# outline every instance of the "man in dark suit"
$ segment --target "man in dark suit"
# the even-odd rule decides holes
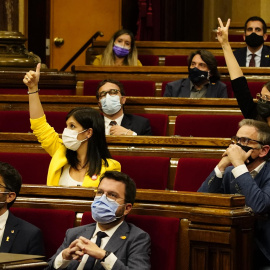
[[[21,219],[14,216],[8,209],[11,207],[19,193],[21,186],[22,181],[20,175],[16,169],[9,164],[2,162],[0,162],[0,207],[0,240],[1,244],[0,248],[0,252],[11,253],[23,254],[42,255],[45,253],[42,235],[41,230],[29,223]]]
[[[246,205],[252,209],[255,214],[265,214],[265,216],[260,218],[255,228],[255,238],[256,242],[255,259],[256,270],[263,269],[264,266],[270,266],[270,180],[270,164],[269,160],[270,154],[270,127],[264,122],[248,119],[244,119],[239,124],[239,129],[236,136],[232,137],[232,144],[227,148],[218,164],[214,170],[204,182],[198,191],[201,192],[218,193],[233,194],[238,193],[244,195],[246,200]]]
[[[202,98],[226,98],[228,97],[226,84],[220,82],[220,75],[217,68],[217,62],[213,54],[206,50],[197,50],[189,55],[188,61],[189,77],[168,83],[164,93],[164,97],[179,97]]]
[[[240,66],[245,67],[270,67],[270,47],[263,44],[267,39],[267,27],[265,22],[261,17],[253,16],[248,19],[245,23],[244,29],[245,33],[243,36],[243,38],[247,45],[247,47],[235,50],[234,54]]]
[[[119,81],[109,79],[103,81],[99,83],[96,94],[96,97],[98,101],[98,107],[102,110],[104,117],[105,125],[105,129],[106,135],[152,135],[151,128],[149,120],[143,117],[135,115],[129,114],[125,114],[123,107],[126,101],[126,98],[123,86]]]
[[[97,223],[91,224],[70,229],[67,232],[63,243],[56,253],[50,260],[48,269],[53,269],[64,268],[69,270],[74,269],[87,269],[104,270],[102,269],[122,270],[126,269],[133,270],[150,270],[150,238],[148,234],[132,224],[125,222],[125,217],[130,211],[135,200],[136,192],[136,188],[135,184],[131,178],[123,173],[114,171],[108,171],[100,178],[100,183],[97,189],[96,196],[91,206],[92,217]],[[99,241],[99,236],[101,233],[103,238]]]

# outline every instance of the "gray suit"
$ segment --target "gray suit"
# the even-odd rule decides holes
[[[165,92],[164,93],[164,97],[190,97],[190,82],[189,78],[185,78],[187,79],[176,80],[178,81],[169,82],[166,86]],[[205,97],[206,98],[227,98],[228,96],[227,92],[227,88],[225,84],[219,81],[215,82],[217,83],[209,83],[207,87],[207,91]]]
[[[151,268],[150,263],[150,236],[145,232],[140,229],[134,225],[124,221],[112,236],[105,247],[105,250],[110,251],[118,258],[113,267],[112,270],[123,270],[127,269],[132,270],[148,270]],[[56,257],[59,253],[70,245],[70,243],[81,236],[83,236],[86,238],[91,239],[96,227],[96,223],[92,223],[84,226],[77,227],[67,230],[65,239],[63,243],[57,251],[55,255],[49,260],[49,266],[45,269],[54,269],[53,264]],[[77,269],[79,262],[73,260],[66,269],[70,270]],[[104,270],[104,269],[98,260],[93,270]],[[122,237],[126,235],[126,238]]]

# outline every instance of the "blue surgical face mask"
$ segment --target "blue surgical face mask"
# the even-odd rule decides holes
[[[120,204],[113,200],[108,199],[104,193],[102,196],[96,196],[91,206],[92,218],[97,222],[101,224],[107,224],[112,222],[122,217],[123,216],[117,217],[116,216],[116,212],[119,206],[121,206]]]
[[[102,107],[102,111],[106,114],[108,115],[112,115],[116,113],[120,110],[122,106],[120,102],[120,97],[118,95],[112,96],[111,97],[108,93],[106,96],[106,97],[101,99],[100,102]]]
[[[117,45],[114,45],[113,47],[113,51],[117,57],[122,58],[128,55],[130,50],[131,49],[128,49],[121,47]]]

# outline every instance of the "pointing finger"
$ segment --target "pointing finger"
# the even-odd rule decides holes
[[[230,19],[228,19],[226,24],[226,28],[229,28],[230,24]]]
[[[224,26],[222,21],[219,17],[218,20],[220,27],[224,27]]]
[[[38,63],[38,64],[36,68],[36,73],[39,74],[40,73],[41,63]]]

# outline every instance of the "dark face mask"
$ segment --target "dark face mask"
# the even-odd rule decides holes
[[[189,78],[192,82],[194,84],[199,84],[209,79],[208,72],[209,71],[202,71],[197,68],[190,68],[189,71]]]
[[[245,41],[248,46],[253,47],[255,48],[260,46],[264,43],[264,39],[263,36],[257,35],[257,34],[253,32],[253,33],[245,37]]]
[[[248,146],[244,146],[238,143],[236,145],[240,146],[245,152],[247,152],[252,149],[254,148]],[[249,157],[245,163],[247,165],[248,165],[255,161],[256,159],[257,158],[253,159],[250,155]]]
[[[260,116],[265,119],[270,116],[270,103],[269,101],[263,102],[262,102],[259,100],[258,99],[257,106],[257,111]]]

